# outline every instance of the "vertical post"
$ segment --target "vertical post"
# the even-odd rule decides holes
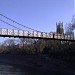
[[[68,41],[69,39],[69,33],[68,35]]]
[[[47,32],[46,34],[46,39],[47,37]]]
[[[18,31],[18,37],[19,35],[19,29]]]
[[[49,34],[49,38],[52,38],[50,36],[50,32]]]
[[[38,31],[37,33],[37,38],[38,36]]]
[[[63,39],[65,39],[65,34],[63,34]]]
[[[24,29],[23,31],[23,37],[24,35]]]
[[[73,34],[73,41],[74,39],[74,32]]]
[[[73,34],[74,39],[72,40],[75,40],[74,33]]]
[[[12,31],[13,33],[13,37],[14,35],[14,29]]]
[[[70,35],[70,41],[71,39],[71,33]]]
[[[60,39],[62,39],[62,34],[60,34]]]
[[[63,39],[63,34],[61,34],[61,39]]]
[[[0,28],[0,35],[2,35],[2,28]]]
[[[66,33],[64,36],[65,40],[66,38]]]
[[[43,37],[43,32],[41,32],[41,37]]]
[[[6,35],[8,35],[8,28],[6,31]]]
[[[34,36],[34,30],[32,36],[33,38]]]
[[[54,32],[53,34],[53,39],[54,37]]]
[[[28,38],[29,36],[29,30],[28,32]]]
[[[67,35],[67,41],[68,39],[68,33]]]
[[[57,40],[58,38],[58,33],[57,35]]]
[[[62,33],[61,35],[61,40],[62,38]]]
[[[61,38],[61,33],[60,35],[60,40]]]

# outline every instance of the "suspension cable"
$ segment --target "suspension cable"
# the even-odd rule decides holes
[[[23,30],[19,28],[8,23],[0,19],[0,21],[4,23],[17,29],[21,30]]]
[[[41,33],[43,32],[33,29],[28,27],[17,22],[7,17],[2,14],[0,14],[0,15],[13,22],[21,26],[26,28],[37,32],[41,32]],[[12,24],[7,23],[10,25]],[[15,26],[11,25],[14,27],[15,27]],[[20,30],[22,30],[21,28]],[[45,31],[44,33],[46,33]],[[3,22],[4,22],[4,21],[3,20]],[[16,27],[16,28],[17,28],[18,27]]]

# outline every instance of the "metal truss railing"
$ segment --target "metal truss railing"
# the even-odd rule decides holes
[[[6,29],[0,28],[0,37],[2,34],[2,36],[15,37],[15,36],[20,37],[24,37],[37,38],[43,38],[41,39],[45,38],[49,38],[60,39],[71,40],[75,40],[74,35],[64,34],[51,33],[37,32],[33,31],[21,30],[10,29]]]

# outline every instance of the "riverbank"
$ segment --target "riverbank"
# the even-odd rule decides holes
[[[55,58],[49,57],[46,55],[22,55],[24,56],[20,55],[0,55],[0,63],[4,64],[8,64],[13,65],[16,67],[18,67],[26,69],[26,70],[31,72],[35,72],[39,73],[37,72],[43,73],[40,75],[44,74],[42,75],[47,75],[45,74],[49,75],[47,74],[51,75],[49,74],[56,75],[56,74],[59,75],[57,74],[61,75],[59,74],[64,75],[62,74],[67,75],[74,75],[75,70],[74,66],[75,68],[75,65],[67,62],[62,59],[58,58]]]

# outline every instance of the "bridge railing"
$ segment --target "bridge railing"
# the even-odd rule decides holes
[[[0,35],[13,36],[14,37],[15,36],[19,36],[17,37],[21,36],[26,37],[24,36],[29,37],[34,37],[47,38],[51,38],[58,39],[62,39],[75,40],[74,35],[65,34],[61,34],[51,33],[37,32],[24,30],[20,30],[10,29],[6,29],[0,28]]]

